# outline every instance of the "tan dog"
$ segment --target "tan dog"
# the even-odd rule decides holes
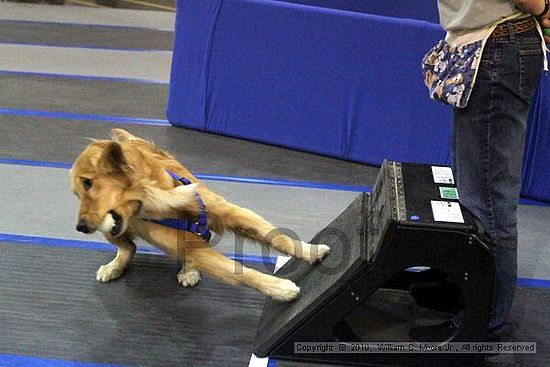
[[[120,277],[134,255],[136,248],[133,240],[136,236],[144,239],[162,250],[170,257],[182,260],[183,266],[177,277],[180,284],[187,287],[196,285],[202,272],[229,284],[245,284],[279,301],[289,301],[299,296],[300,289],[293,282],[244,267],[237,274],[235,262],[216,251],[198,235],[164,226],[151,221],[157,219],[186,217],[195,220],[200,210],[196,192],[206,207],[209,229],[221,235],[226,230],[231,230],[236,234],[270,246],[279,251],[312,263],[324,257],[331,250],[325,245],[314,245],[293,239],[281,233],[272,225],[256,213],[228,202],[201,183],[182,165],[175,158],[146,141],[134,136],[122,129],[112,129],[112,140],[100,140],[92,142],[78,157],[70,171],[72,191],[78,196],[80,203],[77,230],[86,233],[101,231],[109,242],[117,246],[117,256],[109,263],[100,267],[97,272],[97,279],[104,283]],[[169,175],[167,170],[192,182],[188,185],[182,185]]]

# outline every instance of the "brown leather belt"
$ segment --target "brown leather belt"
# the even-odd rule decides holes
[[[517,34],[525,32],[530,30],[535,27],[536,22],[533,17],[529,17],[529,18],[511,23],[513,31]],[[508,36],[509,32],[508,23],[503,23],[498,25],[495,29],[491,35],[492,38],[496,38]]]

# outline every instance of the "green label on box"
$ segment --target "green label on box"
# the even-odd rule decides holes
[[[456,200],[459,198],[457,189],[453,187],[439,187],[440,193],[441,198],[444,199],[452,200]]]

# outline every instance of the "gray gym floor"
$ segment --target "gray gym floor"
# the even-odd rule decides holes
[[[251,142],[168,126],[164,114],[168,86],[174,16],[172,12],[26,4],[0,2],[0,204],[0,366],[29,366],[48,362],[52,366],[65,366],[70,360],[105,365],[146,366],[247,366],[264,298],[252,290],[227,286],[206,278],[196,289],[183,289],[176,283],[177,264],[157,254],[146,243],[140,243],[141,252],[123,279],[106,285],[95,282],[94,271],[112,257],[113,251],[99,235],[85,236],[75,231],[77,203],[69,189],[68,166],[89,141],[85,138],[105,138],[113,127],[121,127],[150,140],[172,153],[216,191],[235,203],[254,210],[281,228],[293,231],[307,241],[341,212],[356,197],[358,189],[373,185],[378,168]],[[526,279],[518,292],[514,312],[522,341],[537,341],[539,352],[535,355],[500,356],[491,360],[491,366],[550,366],[549,320],[550,283],[550,206],[520,206],[520,255],[519,276]],[[239,241],[228,235],[215,243],[220,251],[231,254],[239,250]],[[257,245],[245,243],[243,252],[254,260],[265,254]],[[272,271],[271,264],[254,264],[264,271]],[[276,366],[304,366],[279,360]],[[265,184],[251,183],[250,178],[262,178]]]

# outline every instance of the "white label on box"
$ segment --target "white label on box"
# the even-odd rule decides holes
[[[454,184],[454,181],[452,169],[449,167],[431,166],[432,170],[433,178],[435,183]]]
[[[464,223],[464,221],[461,210],[459,202],[437,201],[431,201],[431,204],[433,213],[434,221],[460,223]]]

